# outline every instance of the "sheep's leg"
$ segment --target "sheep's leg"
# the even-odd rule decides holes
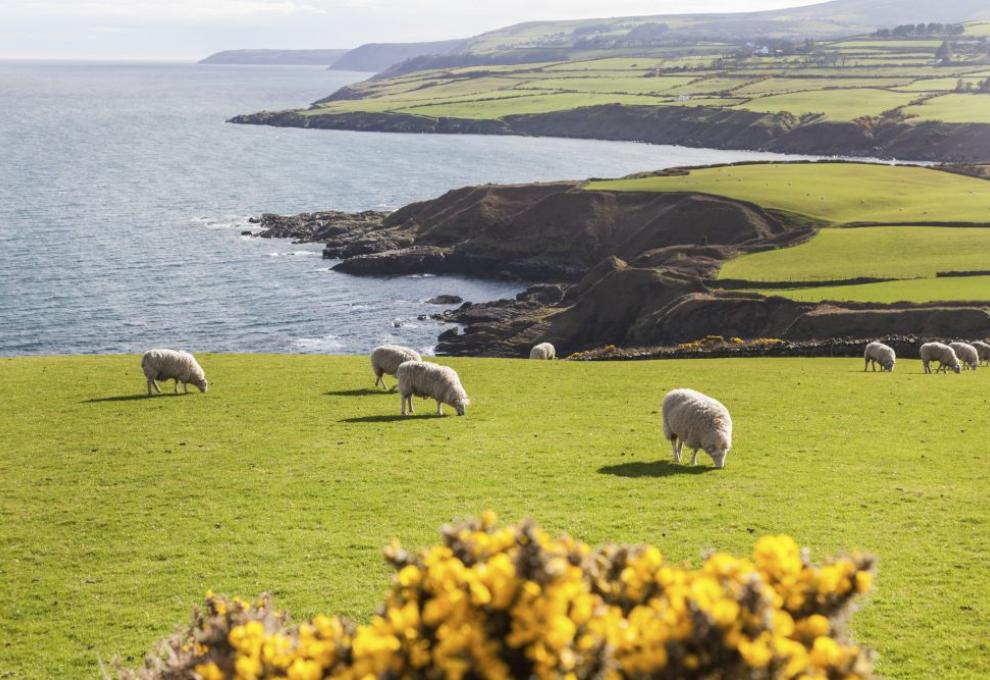
[[[865,359],[864,362],[864,372],[866,372],[868,368],[869,364],[869,359]]]
[[[692,451],[692,455],[690,465],[692,466],[696,465],[697,453],[697,449],[693,449]]]
[[[376,379],[374,385],[375,387],[379,386],[379,384],[383,383],[381,374],[376,374]]]
[[[443,415],[442,408],[442,403],[438,399],[437,404],[437,413],[438,417]]]
[[[183,382],[184,393],[188,394],[188,383],[184,381]]]
[[[681,461],[680,448],[678,439],[675,435],[671,440],[673,452],[674,461],[679,464]]]
[[[401,413],[402,417],[407,415],[406,406],[407,397],[404,395],[400,395],[401,403]]]
[[[153,388],[156,392],[158,390],[157,386],[154,381],[148,378],[147,383],[148,397],[153,396]]]

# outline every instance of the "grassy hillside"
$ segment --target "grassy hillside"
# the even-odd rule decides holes
[[[990,223],[990,185],[984,180],[921,167],[858,163],[775,163],[712,167],[692,170],[682,175],[663,175],[588,182],[587,189],[614,191],[694,191],[722,195],[768,207],[802,214],[834,224],[861,222],[885,222],[894,224],[906,222],[947,221]]]
[[[770,296],[780,296],[799,301],[816,302],[827,300],[840,301],[889,303],[906,302],[924,303],[928,302],[967,301],[990,302],[990,276],[968,276],[962,277],[909,279],[878,283],[786,289],[753,289],[757,292]]]
[[[922,167],[840,163],[808,164],[794,163],[727,166],[688,170],[686,174],[647,176],[588,182],[587,189],[618,191],[698,191],[749,201],[761,206],[807,216],[835,227],[856,223],[877,223],[893,225],[848,229],[824,229],[810,241],[794,247],[742,256],[724,264],[719,278],[752,281],[754,291],[805,301],[831,300],[873,302],[990,301],[990,289],[984,276],[935,279],[937,272],[987,271],[990,261],[990,184],[985,180]],[[860,285],[827,285],[822,287],[760,290],[759,282],[835,282],[862,277],[903,279],[895,282]],[[973,227],[921,226],[926,223],[972,223]]]
[[[808,242],[794,247],[752,254],[728,262],[721,271],[721,278],[761,281],[820,281],[849,279],[866,276],[877,278],[933,278],[938,272],[982,270],[990,266],[990,228],[895,227],[846,229],[825,229]]]
[[[536,63],[437,68],[363,82],[331,101],[324,101],[303,113],[317,115],[358,111],[403,113],[432,118],[496,119],[515,114],[542,113],[610,103],[640,106],[700,106],[766,113],[782,112],[836,122],[883,116],[911,121],[987,122],[990,93],[956,93],[959,80],[973,87],[988,76],[985,46],[958,40],[951,64],[937,64],[935,54],[944,39],[880,39],[871,37],[820,42],[812,47],[792,46],[779,52],[775,43],[760,44],[699,39],[687,43],[601,46],[548,43],[540,25],[528,24],[478,38],[469,51],[499,49],[516,61],[531,43],[554,48],[534,51]],[[614,24],[628,32],[628,20],[620,19]],[[979,34],[983,24],[971,24],[969,29]],[[554,23],[554,35],[562,35],[563,27]],[[546,54],[557,55],[554,62],[544,60]]]
[[[470,40],[467,49],[476,52],[493,52],[509,48],[526,49],[570,46],[581,40],[613,40],[623,38],[638,27],[662,24],[666,28],[665,34],[674,39],[735,36],[743,38],[814,37],[845,35],[868,32],[880,27],[922,22],[957,22],[975,19],[990,19],[990,11],[981,0],[950,0],[936,4],[925,0],[839,0],[807,6],[770,11],[726,14],[685,14],[531,22],[492,31]]]
[[[990,473],[977,459],[985,446],[990,374],[982,370],[957,376],[924,376],[916,361],[900,361],[894,374],[863,374],[859,360],[717,360],[594,364],[452,359],[473,399],[467,418],[436,419],[422,401],[418,417],[400,418],[398,396],[371,391],[372,376],[364,357],[202,356],[212,386],[209,394],[147,399],[136,356],[2,359],[6,396],[0,403],[0,576],[5,584],[0,613],[0,668],[17,678],[94,678],[98,661],[120,652],[133,663],[154,641],[172,630],[207,589],[249,595],[268,590],[297,617],[334,609],[366,620],[387,581],[379,550],[394,535],[411,547],[433,542],[439,524],[492,507],[507,519],[532,515],[552,531],[569,531],[586,541],[654,541],[673,560],[693,561],[707,548],[747,551],[760,533],[789,532],[821,556],[859,546],[881,558],[876,593],[852,622],[857,639],[880,650],[880,674],[900,678],[980,678],[990,673],[985,644],[988,615],[985,528],[990,520],[986,496]],[[722,398],[736,418],[736,442],[725,469],[673,467],[660,436],[658,403],[666,390],[687,384]]]

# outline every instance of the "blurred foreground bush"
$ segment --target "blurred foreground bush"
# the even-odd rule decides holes
[[[870,589],[873,561],[859,554],[815,566],[790,536],[767,536],[759,539],[748,559],[714,552],[698,570],[668,563],[656,547],[611,545],[595,550],[568,537],[553,539],[529,522],[499,528],[491,514],[443,530],[443,542],[414,556],[394,544],[385,553],[396,571],[382,607],[368,625],[356,625],[337,616],[320,616],[291,628],[265,595],[253,603],[208,594],[204,606],[195,612],[191,624],[163,642],[140,670],[119,669],[119,677],[155,679],[291,678],[299,680],[393,678],[570,678],[870,678],[870,652],[847,641],[845,627],[853,597]]]

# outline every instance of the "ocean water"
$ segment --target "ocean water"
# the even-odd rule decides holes
[[[396,341],[430,351],[444,325],[416,318],[439,310],[424,300],[448,292],[476,302],[514,295],[523,285],[455,277],[356,278],[330,271],[317,246],[240,236],[250,217],[265,212],[390,209],[467,184],[612,176],[677,165],[781,157],[776,155],[595,141],[471,136],[435,136],[296,130],[226,124],[224,120],[238,113],[305,105],[366,74],[330,72],[319,68],[148,64],[0,62],[0,355],[136,352],[155,346],[181,347],[195,351],[361,353],[379,342]]]

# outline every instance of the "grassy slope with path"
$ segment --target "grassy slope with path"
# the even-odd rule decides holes
[[[370,391],[372,375],[364,357],[203,355],[202,362],[211,379],[210,394],[146,399],[137,356],[0,359],[7,393],[0,403],[0,574],[5,585],[0,610],[0,668],[19,678],[94,677],[98,660],[122,653],[134,659],[178,624],[207,589],[249,595],[268,590],[297,617],[335,609],[367,620],[387,581],[379,550],[394,535],[411,547],[432,543],[441,523],[491,507],[508,520],[531,515],[552,531],[566,531],[590,542],[655,542],[674,560],[695,561],[708,548],[748,551],[761,533],[790,532],[820,557],[848,548],[868,548],[881,558],[876,593],[852,621],[857,639],[880,650],[880,674],[900,678],[979,678],[990,674],[984,639],[989,620],[986,529],[990,516],[986,493],[990,470],[983,464],[990,372],[924,377],[917,361],[900,361],[894,375],[863,374],[859,360],[713,360],[592,364],[452,359],[473,399],[467,418],[398,417],[399,397]],[[664,391],[685,384],[716,395],[733,410],[737,443],[724,469],[672,467],[659,427],[658,405]]]

